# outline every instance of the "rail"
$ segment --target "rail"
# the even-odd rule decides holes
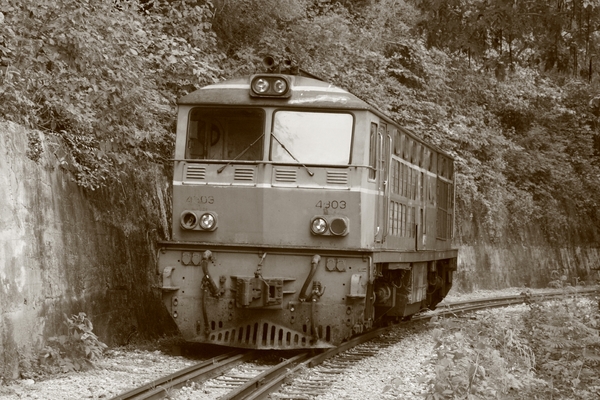
[[[112,400],[140,400],[161,399],[166,398],[170,390],[182,388],[188,382],[192,381],[209,379],[240,363],[250,359],[254,356],[254,351],[233,351],[215,357],[153,381],[140,387],[136,388],[112,398]]]

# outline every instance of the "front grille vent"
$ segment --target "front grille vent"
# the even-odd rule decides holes
[[[314,335],[304,332],[299,332],[290,330],[283,326],[267,323],[248,325],[242,325],[237,327],[221,329],[215,327],[224,325],[223,321],[210,321],[211,330],[208,338],[210,342],[226,346],[230,346],[273,349],[274,348],[297,348],[306,347],[313,340],[315,335],[321,340],[330,343],[332,340],[332,330],[331,326],[318,326]]]
[[[234,176],[234,180],[241,181],[253,181],[254,179],[254,169],[252,168],[236,168],[235,171]]]
[[[203,180],[205,179],[206,169],[204,166],[192,164],[188,164],[186,170],[186,175],[185,173],[186,180]]]
[[[279,182],[295,182],[296,180],[297,170],[293,169],[276,169],[275,172],[275,180]]]
[[[330,184],[347,184],[348,182],[348,172],[345,170],[327,170],[327,183]]]

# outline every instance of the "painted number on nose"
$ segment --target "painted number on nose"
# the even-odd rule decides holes
[[[186,200],[186,202],[196,204],[213,204],[214,202],[214,197],[212,196],[189,196]]]
[[[345,209],[346,207],[346,201],[340,200],[320,200],[316,203],[315,208],[327,209],[331,208],[332,209]]]

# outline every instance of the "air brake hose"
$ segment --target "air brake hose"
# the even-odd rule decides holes
[[[208,290],[206,289],[205,285],[201,288],[202,302],[202,311],[204,323],[204,331],[205,335],[207,338],[209,337],[210,329],[209,325],[207,308],[206,299],[208,294]]]
[[[309,285],[313,278],[316,272],[319,263],[321,259],[321,255],[314,255],[311,262],[311,269],[309,274],[307,278],[304,283],[300,293],[299,301],[303,302],[306,301],[307,297],[307,292]]]
[[[208,283],[211,294],[215,297],[219,297],[219,289],[211,277],[208,270],[208,263],[212,258],[212,253],[210,250],[206,250],[202,256],[201,265],[203,270],[204,276],[204,280]]]

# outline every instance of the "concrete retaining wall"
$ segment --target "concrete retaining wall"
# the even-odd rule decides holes
[[[560,248],[552,246],[525,246],[521,244],[503,245],[494,245],[483,243],[475,245],[461,245],[459,251],[458,271],[455,275],[454,291],[469,292],[480,289],[496,289],[510,287],[530,287],[534,288],[547,287],[553,282],[564,276],[567,280],[562,283],[573,285],[595,283],[600,277],[600,249],[593,247],[564,247]]]
[[[85,312],[94,324],[94,332],[107,344],[123,344],[130,335],[140,332],[160,332],[174,328],[163,309],[159,293],[151,287],[156,284],[154,242],[166,235],[168,199],[168,182],[161,168],[147,169],[137,177],[123,177],[120,185],[98,192],[85,193],[72,180],[69,173],[60,166],[60,143],[10,123],[0,123],[0,377],[17,378],[19,359],[31,357],[33,349],[40,346],[47,337],[64,333],[63,313],[68,315]],[[27,158],[28,135],[39,135],[44,147],[42,157],[37,163]]]

